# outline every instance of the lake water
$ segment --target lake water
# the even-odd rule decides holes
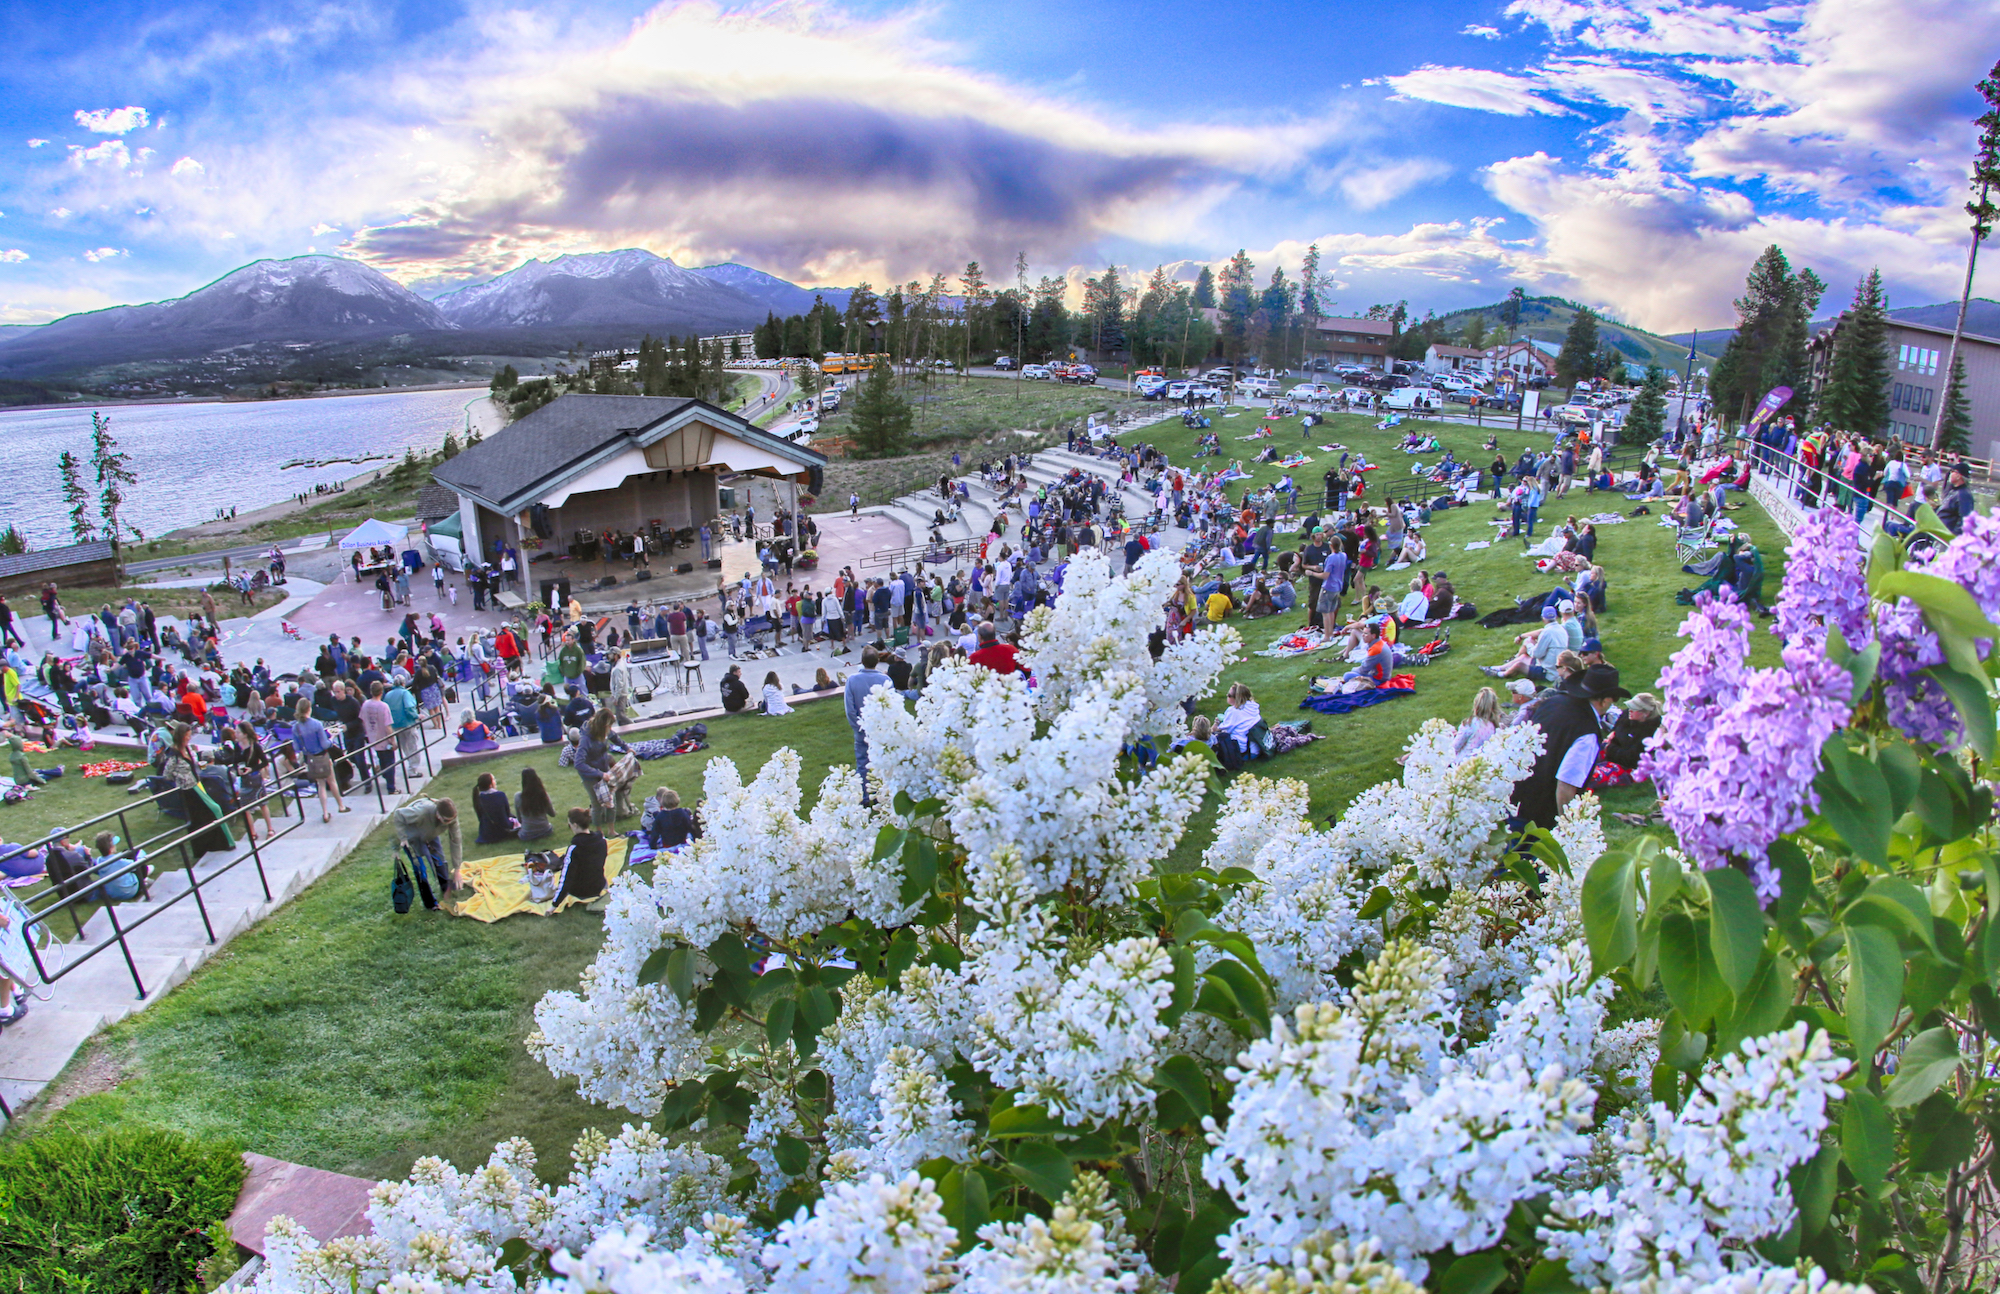
[[[441,390],[251,402],[105,405],[115,435],[139,477],[126,503],[126,513],[149,537],[212,518],[218,506],[245,511],[284,501],[313,486],[349,479],[380,463],[285,467],[292,460],[347,458],[386,454],[399,459],[405,450],[434,451],[448,432],[464,433],[468,411],[484,435],[498,427],[498,414],[479,390]],[[0,525],[16,523],[37,548],[69,541],[67,510],[62,503],[56,461],[66,448],[88,468],[92,406],[82,403],[60,407],[0,411]]]

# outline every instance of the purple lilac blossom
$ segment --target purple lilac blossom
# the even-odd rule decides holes
[[[1663,816],[1688,854],[1706,869],[1747,861],[1761,902],[1767,904],[1778,895],[1779,878],[1766,852],[1776,838],[1803,825],[1819,801],[1810,784],[1819,769],[1821,745],[1850,717],[1851,676],[1812,645],[1787,644],[1780,667],[1745,672],[1750,617],[1731,599],[1701,599],[1680,632],[1690,640],[1660,676],[1667,715],[1643,762],[1659,788]]]
[[[1877,609],[1876,630],[1882,649],[1877,673],[1883,683],[1889,721],[1915,741],[1950,750],[1962,742],[1964,733],[1953,704],[1940,687],[1920,671],[1944,663],[1946,658],[1935,632],[1928,626],[1916,604],[1904,597]]]
[[[1966,589],[1988,619],[2000,620],[2000,513],[1974,514],[1966,520],[1962,533],[1951,541],[1942,555],[1926,569],[1926,573],[1952,580]]]
[[[1860,649],[1869,642],[1868,604],[1860,526],[1842,509],[1823,507],[1807,515],[1786,550],[1787,562],[1781,592],[1775,607],[1776,622],[1772,630],[1788,643],[1803,642],[1818,646],[1826,642],[1828,626],[1839,626],[1850,648]]]
[[[1676,632],[1689,643],[1674,654],[1658,678],[1664,702],[1662,724],[1648,744],[1637,771],[1652,780],[1663,798],[1669,795],[1720,710],[1735,700],[1744,683],[1752,618],[1726,585],[1716,592],[1697,594],[1694,608]]]

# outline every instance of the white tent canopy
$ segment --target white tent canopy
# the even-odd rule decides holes
[[[371,518],[353,530],[340,541],[341,549],[351,549],[400,543],[408,535],[408,527],[387,523]]]

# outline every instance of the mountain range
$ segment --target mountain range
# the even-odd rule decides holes
[[[1956,324],[1958,301],[1892,308],[1887,312],[1892,318],[1912,323],[1950,329]],[[1966,330],[1970,334],[2000,339],[2000,302],[1984,298],[1972,298],[1967,309]],[[1712,348],[1719,351],[1723,339],[1734,331],[1735,325],[1731,324],[1701,331],[1701,336],[1716,339]],[[1808,329],[1814,333],[1831,326],[1837,315],[1811,321]],[[1692,335],[1684,332],[1666,336],[1664,340],[1685,347]]]
[[[47,324],[0,330],[0,377],[76,376],[108,365],[189,360],[243,348],[299,350],[379,341],[436,355],[545,354],[576,348],[630,343],[638,331],[680,336],[746,331],[772,314],[803,313],[819,294],[844,307],[848,289],[810,290],[750,267],[731,263],[691,269],[640,248],[533,260],[483,283],[448,291],[429,301],[363,263],[325,254],[254,262],[178,299],[73,314]]]

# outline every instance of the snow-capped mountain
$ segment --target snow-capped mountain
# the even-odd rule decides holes
[[[692,269],[693,273],[707,277],[765,304],[769,311],[781,317],[802,314],[812,307],[815,297],[823,298],[836,309],[844,310],[852,293],[850,288],[806,288],[760,270],[736,263],[723,263]]]
[[[45,338],[120,335],[154,332],[197,333],[229,332],[264,341],[313,340],[339,336],[450,329],[451,325],[434,306],[372,268],[352,260],[314,254],[290,259],[254,261],[183,297],[148,304],[110,308],[61,318],[35,331]]]
[[[432,302],[455,327],[485,331],[522,328],[626,326],[666,332],[746,327],[763,321],[765,304],[729,286],[641,248],[564,256],[545,262],[534,259],[487,282],[455,290]]]

